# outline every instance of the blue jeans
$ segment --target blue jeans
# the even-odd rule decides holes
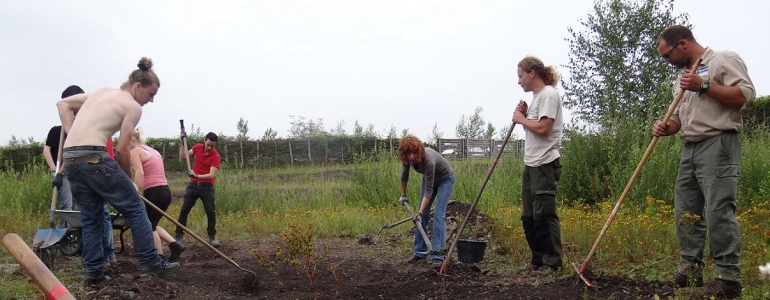
[[[446,179],[440,182],[434,183],[433,194],[427,207],[421,215],[421,226],[427,231],[428,218],[430,214],[430,207],[435,203],[433,219],[432,244],[433,251],[443,250],[446,235],[446,211],[450,196],[451,196],[455,180],[453,173]],[[423,253],[427,251],[427,245],[424,240],[418,229],[415,226],[414,256],[421,257],[425,257]],[[420,196],[418,204],[419,209],[425,192],[425,179],[423,179]],[[435,253],[431,255],[433,260],[444,260],[443,251],[440,253]]]
[[[135,252],[139,258],[139,262],[143,270],[155,268],[161,264],[161,260],[156,251],[150,224],[146,212],[145,206],[128,177],[113,159],[103,158],[96,163],[65,164],[65,168],[70,180],[73,196],[81,212],[83,249],[82,255],[86,279],[96,279],[103,276],[105,263],[108,258],[104,256],[103,238],[105,237],[105,201],[109,203],[125,216],[130,226]],[[110,227],[110,240],[112,232]]]
[[[107,202],[105,202],[104,207],[104,229],[102,235],[102,242],[104,254],[105,259],[108,260],[112,258],[116,257],[114,245],[113,233],[112,228],[112,223],[108,206]]]

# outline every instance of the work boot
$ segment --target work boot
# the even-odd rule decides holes
[[[175,235],[175,239],[176,241],[181,243],[183,238],[184,233],[180,232],[177,232]]]
[[[517,268],[516,273],[518,274],[525,273],[529,273],[541,267],[530,263],[525,264],[527,265]]]
[[[713,298],[720,299],[734,299],[740,297],[742,292],[742,287],[739,282],[729,281],[720,279],[716,279],[707,285],[702,287],[697,288],[694,293],[698,297],[713,299]]]
[[[171,252],[168,261],[171,262],[177,262],[179,259],[181,254],[185,251],[186,247],[176,240],[175,242],[170,243],[169,246]]]
[[[426,258],[424,257],[413,256],[407,260],[408,261],[406,262],[411,264],[416,263]]]
[[[103,275],[101,277],[97,278],[92,278],[90,279],[86,278],[83,283],[83,287],[88,288],[95,289],[100,287],[103,283],[107,282],[111,279],[109,276]]]
[[[689,287],[693,285],[696,287],[703,287],[703,278],[702,274],[693,275],[692,277],[687,274],[679,272],[675,275],[674,280],[677,287],[682,288]]]
[[[209,244],[214,247],[217,248],[219,248],[221,245],[216,239],[214,236],[210,236],[209,239]]]
[[[175,271],[180,267],[180,264],[176,262],[167,262],[161,259],[161,263],[157,265],[147,269],[143,270],[143,273],[147,274],[151,274],[160,275],[171,273]]]

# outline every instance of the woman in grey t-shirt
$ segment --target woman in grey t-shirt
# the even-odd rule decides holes
[[[401,201],[407,201],[406,193],[410,166],[417,172],[423,175],[419,206],[420,222],[423,228],[427,228],[427,220],[430,214],[430,208],[435,202],[433,221],[433,230],[432,234],[433,240],[432,267],[440,268],[443,263],[444,257],[443,251],[446,232],[446,210],[453,188],[455,180],[452,169],[447,160],[434,150],[426,147],[416,136],[406,136],[399,141],[398,155],[402,163],[401,184]],[[413,255],[407,262],[414,263],[426,258],[427,245],[416,227]]]

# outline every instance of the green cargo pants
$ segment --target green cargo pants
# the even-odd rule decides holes
[[[531,263],[536,266],[548,266],[554,269],[560,269],[562,265],[562,254],[559,218],[556,213],[556,197],[557,187],[562,168],[558,158],[552,162],[536,167],[525,166],[522,183],[522,201],[523,209],[521,218],[526,239],[532,254]]]
[[[715,261],[715,277],[725,280],[738,282],[740,278],[741,267],[739,256],[741,247],[739,225],[735,217],[736,209],[736,199],[741,153],[741,142],[736,132],[724,132],[718,135],[699,142],[684,144],[676,184],[675,213],[675,223],[677,239],[680,247],[681,260],[678,266],[678,271],[683,273],[700,270],[704,263],[703,256],[707,231],[709,236],[710,255]]]

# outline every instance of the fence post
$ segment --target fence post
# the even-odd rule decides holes
[[[256,155],[255,166],[255,170],[258,167],[259,163],[260,156],[259,153],[259,140],[256,140]]]
[[[310,136],[309,138],[308,136],[307,140],[308,148],[307,147],[308,155],[308,159],[310,163],[312,163],[311,150]]]
[[[275,154],[274,156],[275,166],[278,166],[278,160],[277,145],[277,141],[278,140],[274,139],[274,144]]]
[[[289,150],[291,165],[293,165],[294,164],[293,153],[292,154],[291,140],[289,140]]]

